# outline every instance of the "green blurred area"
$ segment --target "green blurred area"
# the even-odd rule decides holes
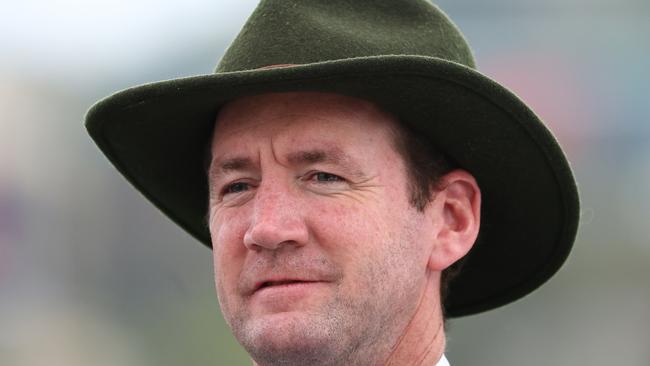
[[[104,1],[79,2],[68,0],[54,4],[31,1],[6,4],[0,28],[0,328],[0,365],[244,365],[251,364],[221,319],[214,290],[211,253],[167,220],[120,177],[86,135],[82,117],[94,100],[135,84],[211,72],[221,54],[254,6],[256,1],[122,2]],[[577,177],[582,200],[581,227],[574,251],[563,268],[550,282],[521,301],[484,314],[448,322],[448,357],[453,365],[650,365],[650,245],[646,231],[650,209],[650,89],[650,47],[650,4],[638,1],[498,1],[486,2],[438,2],[464,32],[475,51],[480,70],[515,91],[545,120],[566,150]]]

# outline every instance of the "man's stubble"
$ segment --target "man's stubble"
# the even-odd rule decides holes
[[[422,293],[422,282],[413,279],[418,277],[409,259],[414,257],[410,232],[392,245],[393,251],[386,258],[375,258],[384,265],[369,260],[360,268],[364,286],[359,288],[366,296],[346,296],[340,291],[342,276],[336,285],[337,289],[332,299],[316,310],[293,318],[279,328],[262,320],[251,321],[247,312],[234,315],[228,322],[235,336],[259,366],[311,365],[318,366],[343,365],[359,366],[382,364],[396,345],[413,315]],[[342,272],[326,259],[322,258],[313,262],[322,267],[325,262],[330,271]],[[287,262],[294,263],[306,263],[292,256]]]

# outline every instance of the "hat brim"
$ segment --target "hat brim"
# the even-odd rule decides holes
[[[468,255],[463,269],[451,285],[445,307],[447,316],[455,317],[477,313],[509,303],[533,291],[556,272],[568,256],[577,231],[579,207],[577,189],[568,162],[554,138],[532,111],[511,92],[475,70],[456,63],[425,56],[373,56],[286,67],[206,75],[172,80],[138,86],[115,94],[95,104],[86,115],[86,128],[99,147],[122,174],[153,203],[175,222],[207,246],[212,245],[205,219],[208,193],[204,159],[217,111],[224,103],[244,95],[289,91],[324,91],[359,97],[376,103],[422,134],[475,177],[482,191],[482,221],[479,241]]]

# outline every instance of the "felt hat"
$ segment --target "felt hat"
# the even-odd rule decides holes
[[[432,143],[475,177],[482,191],[483,199],[480,240],[468,255],[463,269],[450,285],[445,307],[447,315],[453,317],[481,312],[513,301],[536,289],[559,269],[571,249],[578,226],[579,204],[576,185],[566,158],[555,139],[536,115],[510,91],[477,71],[469,46],[460,31],[440,9],[425,0],[262,0],[219,63],[214,73],[141,85],[114,94],[96,103],[86,115],[86,127],[98,146],[121,173],[154,204],[175,222],[208,247],[211,243],[205,219],[208,197],[204,158],[217,112],[224,103],[242,96],[272,92],[315,91],[339,93],[372,101],[393,114],[415,131],[428,137]]]

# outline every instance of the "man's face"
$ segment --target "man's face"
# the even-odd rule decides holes
[[[237,338],[257,362],[262,364],[274,360],[306,364],[378,357],[375,350],[391,348],[407,326],[417,306],[423,291],[431,242],[431,223],[409,203],[408,183],[403,160],[394,149],[392,129],[397,122],[368,102],[331,94],[307,93],[286,93],[248,97],[229,104],[218,116],[212,148],[213,159],[210,170],[210,208],[209,225],[213,246],[216,285],[222,312]]]

